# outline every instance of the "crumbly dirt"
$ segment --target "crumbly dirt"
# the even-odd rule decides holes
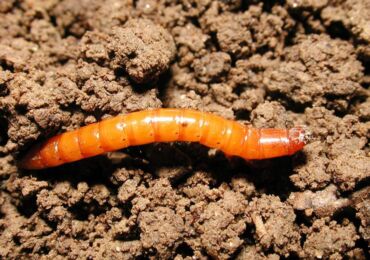
[[[0,0],[0,259],[316,259],[369,259],[370,227],[370,157],[370,2],[359,0],[216,1],[114,0]],[[56,134],[123,113],[158,107],[192,108],[210,112],[257,127],[288,127],[305,124],[313,137],[302,151],[291,157],[252,162],[226,157],[218,151],[189,143],[155,144],[130,148],[63,166],[39,171],[25,171],[17,168],[17,161],[33,145]]]

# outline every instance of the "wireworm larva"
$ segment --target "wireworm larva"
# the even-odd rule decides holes
[[[291,155],[302,149],[306,142],[306,133],[302,127],[296,127],[289,129],[258,129],[246,126],[234,121],[225,119],[213,114],[193,110],[179,109],[158,109],[154,110],[145,110],[124,115],[120,115],[95,123],[85,126],[76,130],[60,134],[32,148],[21,161],[20,166],[26,169],[39,169],[56,166],[131,146],[142,145],[155,142],[170,142],[177,141],[198,142],[208,147],[219,149],[228,155],[233,155],[248,159],[264,159],[282,156]]]

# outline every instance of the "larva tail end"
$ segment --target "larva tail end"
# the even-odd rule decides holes
[[[42,159],[39,153],[39,146],[37,146],[33,148],[19,161],[18,160],[17,166],[22,169],[31,170],[33,170],[45,168],[44,163],[43,165]]]
[[[290,129],[288,134],[289,142],[290,154],[293,154],[303,149],[303,148],[311,139],[311,133],[307,127],[303,126],[299,126]]]

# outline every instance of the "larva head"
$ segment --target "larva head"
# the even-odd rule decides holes
[[[310,139],[310,133],[307,128],[299,126],[300,127],[295,127],[290,129],[288,132],[289,146],[288,144],[289,150],[289,152],[291,155],[303,149],[304,145],[307,144]]]
[[[300,127],[296,127],[291,129],[280,129],[272,128],[258,129],[254,129],[250,130],[248,137],[246,142],[245,140],[244,148],[240,156],[248,160],[251,159],[266,159],[284,156],[288,156],[292,155],[303,148],[307,141],[307,137],[305,128]]]

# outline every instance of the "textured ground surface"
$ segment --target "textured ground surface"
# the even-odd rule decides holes
[[[281,258],[366,259],[370,238],[370,162],[369,158],[370,118],[370,2],[359,0],[214,1],[120,0],[0,0],[0,259],[115,259],[209,259],[277,259]],[[193,108],[211,112],[259,127],[287,127],[304,124],[312,130],[314,138],[304,151],[292,157],[249,163],[236,159],[230,161],[220,153],[193,143],[156,144],[132,148],[53,169],[30,172],[17,169],[15,161],[32,145],[55,134],[122,113],[156,107]]]

